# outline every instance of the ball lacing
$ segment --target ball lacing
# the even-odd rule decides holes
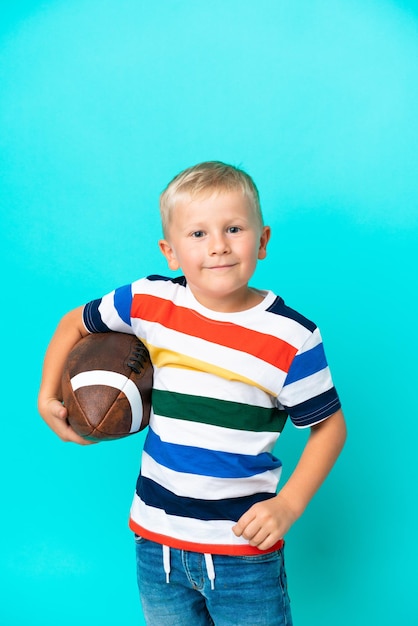
[[[140,374],[144,368],[146,363],[149,359],[149,354],[146,348],[142,343],[138,342],[129,357],[127,364],[135,373]]]

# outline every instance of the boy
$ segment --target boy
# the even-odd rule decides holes
[[[160,198],[164,238],[158,244],[172,271],[182,270],[183,276],[172,279],[151,275],[66,314],[59,325],[46,354],[38,407],[45,421],[63,440],[86,444],[68,425],[66,409],[61,404],[60,379],[66,356],[77,341],[90,332],[126,332],[136,334],[148,347],[154,367],[153,411],[143,451],[141,469],[131,510],[130,526],[136,534],[138,581],[146,624],[153,626],[247,625],[274,626],[292,624],[283,558],[283,538],[326,477],[343,447],[346,434],[345,423],[326,360],[318,327],[285,305],[275,294],[248,286],[258,260],[265,258],[271,229],[263,224],[257,189],[249,176],[240,169],[218,162],[206,162],[186,170],[173,179]],[[311,434],[292,476],[276,495],[282,463],[271,453],[289,415],[297,427],[310,427]]]

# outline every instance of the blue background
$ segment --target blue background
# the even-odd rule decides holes
[[[363,0],[213,0],[209,2],[186,0],[7,0],[0,8],[0,174],[3,359],[1,463],[0,623],[9,626],[142,624],[136,589],[133,547],[126,520],[138,468],[142,436],[86,449],[61,443],[38,418],[36,401],[44,350],[63,312],[147,273],[167,271],[156,244],[159,235],[158,194],[176,172],[201,160],[219,159],[245,167],[259,186],[265,217],[273,232],[268,258],[260,264],[253,285],[271,288],[320,325],[349,426],[349,442],[326,484],[287,537],[287,566],[296,626],[418,624],[416,572],[417,307],[418,187],[418,5],[413,1]],[[289,474],[304,444],[306,434],[288,425],[278,450]]]

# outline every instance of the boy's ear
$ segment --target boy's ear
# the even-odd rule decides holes
[[[267,245],[269,241],[271,234],[271,230],[269,226],[264,226],[260,238],[260,244],[258,252],[258,259],[262,260],[266,258],[267,254]]]
[[[160,250],[166,259],[170,269],[175,271],[179,269],[180,266],[177,260],[175,253],[173,249],[167,240],[159,240],[158,244],[160,249]]]

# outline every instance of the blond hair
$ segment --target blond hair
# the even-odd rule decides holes
[[[188,168],[181,172],[171,180],[160,196],[160,209],[163,232],[166,237],[170,224],[174,206],[181,196],[187,194],[193,198],[197,196],[214,192],[241,190],[246,198],[247,198],[257,220],[260,230],[263,226],[263,220],[257,187],[251,177],[240,168],[218,161],[207,161]]]

